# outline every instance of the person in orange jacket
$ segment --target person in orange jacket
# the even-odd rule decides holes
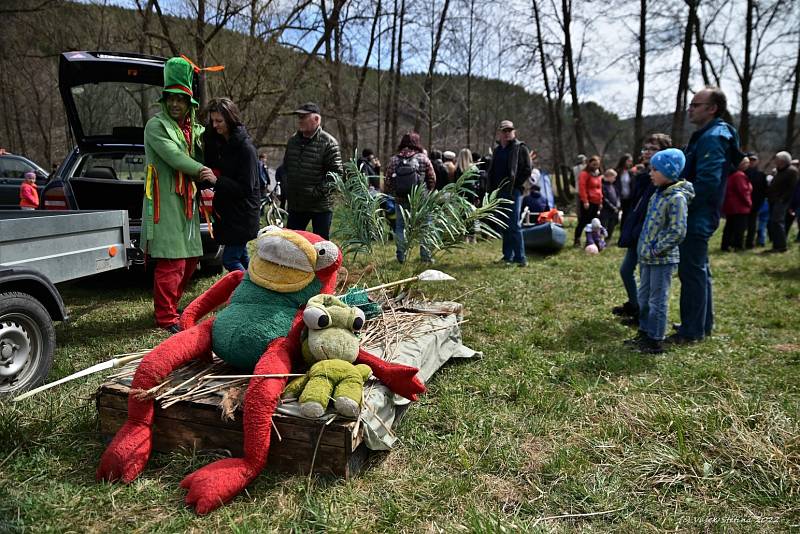
[[[598,217],[599,211],[603,202],[602,185],[602,179],[600,169],[601,164],[600,157],[595,155],[589,159],[585,168],[579,175],[578,179],[579,185],[579,193],[580,201],[578,219],[574,239],[575,246],[580,246],[582,232],[586,225],[590,223],[592,219]]]
[[[34,172],[29,171],[24,174],[24,180],[20,187],[20,208],[24,210],[34,210],[38,208],[39,204],[39,197],[36,185],[36,176]]]

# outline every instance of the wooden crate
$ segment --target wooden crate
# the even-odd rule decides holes
[[[314,473],[349,478],[358,473],[364,464],[369,452],[362,440],[355,421],[338,418],[326,426],[322,420],[312,420],[276,413],[273,419],[281,440],[273,429],[267,468],[276,471],[303,474],[308,474],[313,468]],[[234,456],[241,456],[243,443],[242,412],[238,409],[233,420],[227,421],[222,419],[219,407],[219,397],[209,397],[195,401],[181,401],[163,410],[156,404],[154,421],[153,450],[164,452],[181,448],[202,451],[227,449]],[[128,387],[115,382],[109,382],[101,386],[96,398],[101,434],[109,441],[126,420]]]

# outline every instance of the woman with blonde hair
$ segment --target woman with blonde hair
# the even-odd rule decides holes
[[[455,180],[459,180],[460,176],[475,166],[472,155],[471,151],[467,148],[462,148],[459,153],[456,161],[456,165]]]
[[[477,170],[477,166],[474,162],[472,152],[467,148],[462,148],[459,153],[456,160],[456,167],[454,175],[454,181],[456,181],[465,173],[472,169]],[[477,196],[477,174],[474,177],[476,181],[469,186],[472,191],[476,194],[474,197],[468,199],[473,205],[479,205],[480,200]],[[475,227],[471,228],[469,232],[465,237],[466,243],[475,243],[477,239],[475,235],[478,229],[477,221]]]

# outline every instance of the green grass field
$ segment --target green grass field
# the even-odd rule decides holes
[[[785,255],[720,254],[716,235],[711,261],[715,277],[716,331],[710,340],[654,357],[630,352],[621,342],[634,332],[614,321],[609,309],[624,298],[617,271],[623,251],[614,246],[595,258],[570,248],[550,257],[531,256],[527,269],[495,265],[500,242],[484,242],[440,257],[436,267],[455,276],[458,281],[424,288],[428,298],[458,300],[466,304],[465,344],[484,353],[483,359],[447,364],[429,383],[429,392],[409,410],[397,432],[401,442],[391,453],[375,455],[362,475],[350,481],[264,474],[232,503],[203,518],[184,507],[180,479],[214,458],[186,453],[154,454],[145,472],[131,485],[95,483],[94,471],[102,450],[92,396],[103,376],[76,381],[19,404],[0,403],[0,531],[246,532],[283,531],[365,532],[642,531],[780,532],[800,529],[800,264],[796,245]],[[49,379],[61,377],[113,355],[155,346],[165,335],[152,327],[151,293],[144,284],[121,284],[118,276],[62,287],[73,321],[57,327],[57,360]],[[679,283],[674,279],[670,315],[677,320]],[[199,279],[190,291],[192,297],[207,288],[214,279]],[[390,262],[381,279],[392,280],[402,273]],[[421,266],[405,265],[403,273]]]

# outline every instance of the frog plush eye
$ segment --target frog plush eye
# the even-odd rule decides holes
[[[304,324],[310,329],[319,330],[326,328],[331,324],[331,319],[328,313],[324,309],[315,307],[309,307],[304,310],[303,317]]]
[[[335,244],[329,241],[322,241],[314,244],[314,247],[317,252],[317,258],[315,267],[315,271],[320,271],[334,264],[338,258],[339,254],[339,249]]]
[[[353,331],[358,331],[362,329],[365,323],[365,316],[362,310],[358,308],[355,308],[356,316],[353,321],[352,327]]]

